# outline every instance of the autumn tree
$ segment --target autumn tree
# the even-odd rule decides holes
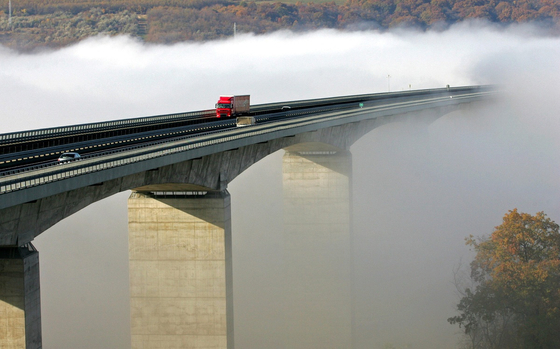
[[[541,211],[534,216],[513,210],[506,214],[501,225],[496,228],[489,238],[477,240],[471,236],[466,240],[477,254],[471,264],[471,276],[474,286],[463,290],[463,296],[457,307],[460,315],[447,319],[450,323],[459,325],[470,340],[470,348],[547,349],[560,348],[560,239],[559,226]]]
[[[238,33],[249,33],[261,34],[284,29],[300,31],[328,28],[359,30],[377,29],[383,30],[393,27],[413,27],[419,29],[440,28],[470,18],[483,18],[493,22],[508,23],[534,21],[551,29],[553,33],[560,34],[560,0],[338,0],[334,2],[319,0],[293,2],[238,0],[22,0],[12,1],[12,16],[8,17],[9,0],[0,0],[0,44],[27,50],[43,46],[61,47],[98,34],[111,35],[128,35],[137,36],[148,42],[167,43],[186,41],[204,41],[232,37],[234,24]]]

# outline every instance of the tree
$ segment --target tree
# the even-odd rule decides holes
[[[447,319],[451,323],[460,325],[470,340],[470,348],[502,348],[545,349],[560,348],[560,270],[560,239],[559,226],[541,211],[534,216],[513,209],[504,216],[502,225],[497,227],[489,238],[477,240],[471,236],[465,240],[477,253],[471,264],[471,277],[474,287],[464,289],[462,298],[457,306],[460,315]]]

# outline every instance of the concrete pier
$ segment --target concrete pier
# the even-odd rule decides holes
[[[285,235],[285,264],[286,294],[285,318],[286,330],[284,347],[292,349],[327,348],[352,348],[353,327],[352,294],[353,267],[351,223],[351,154],[346,150],[324,149],[302,145],[288,150],[283,158],[283,180]]]
[[[37,349],[42,348],[40,297],[39,258],[38,253],[31,243],[21,247],[11,246],[0,246],[0,349]]]
[[[233,349],[233,315],[231,225],[230,196],[227,191],[215,192],[159,192],[145,193],[133,192],[128,201],[129,223],[129,245],[132,348],[145,349],[153,348],[172,349],[186,348],[193,349]]]

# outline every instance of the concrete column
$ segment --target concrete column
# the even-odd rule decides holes
[[[233,316],[231,226],[230,197],[228,191],[200,194],[189,192],[133,193],[128,201],[129,227],[129,245],[132,348],[193,349],[233,349]]]
[[[31,243],[21,247],[0,246],[0,349],[37,349],[42,347],[40,299],[39,258],[38,253]]]
[[[285,231],[286,302],[285,306],[286,332],[285,348],[322,348],[352,348],[353,313],[352,308],[352,289],[353,269],[351,223],[351,153],[341,150],[309,151],[287,152],[283,159],[283,180]]]

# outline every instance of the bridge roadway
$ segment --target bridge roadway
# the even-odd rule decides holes
[[[491,86],[472,86],[284,102],[253,106],[251,112],[258,122],[254,126],[236,127],[234,120],[213,118],[211,110],[37,130],[0,135],[0,301],[0,313],[10,314],[10,324],[0,324],[7,332],[0,331],[0,346],[19,349],[23,340],[27,348],[41,348],[38,255],[30,242],[52,225],[92,203],[121,191],[132,189],[137,192],[129,199],[129,228],[131,291],[131,315],[137,327],[133,328],[133,347],[146,341],[160,342],[162,334],[153,333],[152,322],[169,323],[169,319],[183,319],[185,313],[198,314],[208,320],[207,312],[225,314],[201,325],[202,332],[165,339],[179,343],[172,347],[184,347],[183,341],[203,341],[202,347],[233,348],[233,332],[231,254],[231,225],[227,184],[255,162],[280,149],[286,149],[285,166],[286,190],[293,203],[286,210],[294,215],[292,230],[304,229],[294,237],[302,236],[312,226],[324,225],[321,231],[337,228],[344,236],[349,237],[349,197],[351,160],[348,150],[355,141],[376,127],[391,122],[412,119],[429,122],[463,105],[488,99],[496,90]],[[215,286],[195,290],[199,295],[173,299],[173,305],[165,303],[172,298],[148,296],[154,286],[167,284],[165,277],[179,268],[191,269],[206,266],[192,274],[202,279],[174,281],[179,288],[158,291],[174,295],[197,284]],[[183,245],[188,249],[182,252],[160,251],[155,254],[167,253],[166,257],[153,257],[154,241],[145,239],[148,230],[154,227],[152,219],[159,214],[170,222],[156,228],[163,229],[184,226],[178,230],[157,230],[154,235],[167,240],[155,244],[174,251]],[[319,182],[301,182],[302,166],[329,168]],[[185,224],[203,225],[213,240],[197,239],[176,245],[191,234]],[[196,251],[212,252],[207,259],[185,260],[161,270],[168,260],[192,255],[193,245]],[[81,160],[60,164],[56,162],[58,154],[65,151],[78,151],[84,155]],[[297,228],[299,212],[317,211],[306,218],[328,217]],[[325,183],[335,184],[312,198],[306,197],[306,188],[317,188]],[[311,276],[301,274],[299,265],[290,274],[292,279],[306,280]],[[343,195],[334,202],[322,199],[318,206],[316,199],[326,194]],[[350,299],[348,289],[340,289],[337,297],[344,303]],[[347,278],[350,264],[343,262],[340,277]],[[177,193],[195,193],[192,198],[173,196]],[[192,328],[193,322],[175,330],[184,334],[185,328]],[[304,209],[296,206],[305,202],[314,203]],[[341,335],[346,338],[350,332],[346,326]],[[177,308],[180,313],[161,313]],[[15,290],[9,285],[22,282]],[[341,251],[345,258],[349,256],[350,251]],[[292,246],[303,246],[300,239]],[[293,324],[300,320],[294,318],[287,321]],[[341,267],[332,264],[331,271]],[[323,239],[322,235],[307,240]]]
[[[212,110],[71,126],[13,133],[0,135],[0,210],[40,199],[66,191],[101,183],[108,180],[215,153],[238,148],[246,145],[264,142],[283,137],[291,137],[300,133],[396,114],[468,103],[490,95],[495,89],[490,86],[475,86],[364,95],[275,103],[253,106],[251,110],[257,121],[256,127],[236,128],[234,120],[223,120],[212,117]],[[59,164],[55,161],[59,154],[66,151],[79,151],[83,156],[80,161]],[[289,111],[281,111],[282,106],[291,106]]]

